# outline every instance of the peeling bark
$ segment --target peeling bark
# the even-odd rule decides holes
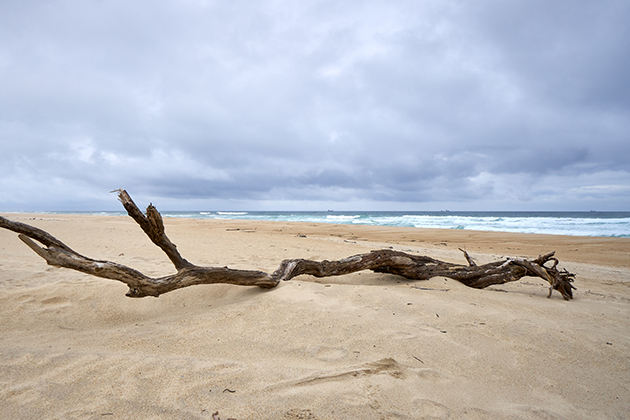
[[[193,285],[222,283],[265,288],[274,288],[281,281],[288,281],[297,276],[305,274],[320,277],[338,276],[364,270],[398,275],[411,280],[425,280],[439,276],[454,279],[469,287],[480,289],[493,285],[516,281],[526,276],[539,277],[550,283],[549,298],[554,290],[558,290],[566,300],[571,299],[575,275],[565,270],[560,271],[556,268],[559,262],[552,252],[532,260],[510,258],[481,265],[477,265],[466,251],[462,250],[469,265],[454,264],[427,257],[386,249],[353,256],[337,261],[316,261],[301,259],[284,260],[276,271],[271,274],[260,271],[197,266],[184,259],[179,253],[176,246],[167,237],[161,215],[151,203],[147,208],[146,214],[139,209],[126,191],[121,189],[116,191],[126,211],[137,223],[154,244],[161,248],[176,268],[177,273],[159,278],[150,277],[132,268],[109,261],[95,260],[81,255],[45,231],[26,224],[0,217],[0,227],[16,232],[19,238],[50,265],[71,269],[102,278],[120,281],[130,287],[127,296],[132,297],[158,296],[164,293]],[[552,267],[547,266],[552,261]]]

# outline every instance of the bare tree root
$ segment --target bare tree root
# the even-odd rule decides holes
[[[125,190],[116,191],[129,216],[135,220],[152,242],[162,249],[176,268],[177,273],[157,278],[147,276],[135,269],[109,261],[95,260],[81,255],[45,231],[26,224],[0,217],[0,227],[16,232],[19,238],[50,265],[71,269],[102,278],[120,281],[130,287],[127,296],[132,297],[158,296],[167,292],[194,285],[222,283],[265,288],[273,288],[282,282],[304,274],[320,277],[338,276],[364,270],[398,275],[411,280],[425,280],[439,276],[454,279],[469,287],[480,289],[493,285],[516,281],[526,276],[540,277],[550,283],[548,298],[555,289],[567,300],[572,299],[572,292],[575,275],[565,270],[559,271],[557,267],[559,262],[552,252],[532,260],[510,258],[477,266],[467,252],[461,249],[469,265],[462,265],[445,262],[425,256],[414,255],[388,249],[374,251],[349,257],[338,261],[316,261],[301,259],[284,260],[276,271],[271,274],[260,271],[197,266],[184,259],[179,253],[176,246],[167,237],[161,215],[151,203],[144,214],[139,209]]]

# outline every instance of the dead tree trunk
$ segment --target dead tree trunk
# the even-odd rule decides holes
[[[572,299],[572,285],[575,275],[563,270],[557,270],[558,261],[552,252],[532,260],[510,258],[478,266],[466,252],[462,250],[469,265],[461,265],[441,261],[425,256],[419,256],[391,250],[380,250],[353,256],[337,261],[315,261],[300,259],[284,260],[273,274],[259,271],[197,266],[184,259],[166,235],[161,215],[151,203],[147,208],[146,214],[142,213],[125,190],[117,190],[120,200],[128,213],[139,225],[152,242],[163,250],[177,270],[175,274],[157,278],[150,277],[132,268],[109,261],[95,260],[81,255],[46,232],[32,226],[0,217],[0,227],[16,232],[21,240],[46,261],[49,265],[77,270],[88,274],[125,283],[130,288],[126,296],[133,297],[158,296],[164,293],[192,285],[222,283],[270,288],[303,274],[324,277],[342,275],[369,269],[374,272],[395,274],[411,280],[424,280],[439,276],[454,279],[469,287],[481,289],[493,285],[516,281],[526,276],[540,277],[550,283],[549,298],[554,289],[559,291],[566,300]]]

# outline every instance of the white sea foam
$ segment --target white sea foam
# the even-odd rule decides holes
[[[361,215],[328,215],[327,214],[326,219],[332,220],[336,220],[340,221],[345,220],[353,220],[361,217]]]
[[[459,216],[407,216],[406,218],[413,227],[424,228],[434,228],[457,229],[488,231],[499,231],[523,233],[534,233],[564,235],[591,236],[619,236],[626,237],[630,236],[630,218],[605,218],[601,219],[593,218],[547,217],[481,217]]]

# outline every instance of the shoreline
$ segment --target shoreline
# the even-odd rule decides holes
[[[164,218],[209,219],[253,221],[297,222],[365,226],[399,227],[517,233],[527,233],[572,236],[630,238],[630,212],[466,212],[445,213],[441,212],[396,212],[340,212],[336,213],[322,212],[281,212],[162,212]],[[127,216],[125,210],[116,212],[40,212],[23,214],[60,215]]]
[[[523,257],[531,258],[548,252],[555,251],[560,260],[573,262],[625,268],[630,268],[630,238],[541,234],[448,229],[382,226],[304,222],[266,221],[227,219],[201,219],[170,217],[164,217],[167,235],[169,235],[169,226],[177,227],[204,226],[245,231],[256,231],[260,233],[279,235],[303,235],[320,238],[337,238],[344,240],[387,246],[393,244],[416,248],[457,250],[461,248],[473,253],[502,256]],[[129,216],[111,216],[67,214],[43,215],[35,213],[0,213],[3,217],[29,224],[29,220],[35,225],[39,222],[98,220],[124,221],[136,225]],[[65,242],[61,234],[57,239]]]

